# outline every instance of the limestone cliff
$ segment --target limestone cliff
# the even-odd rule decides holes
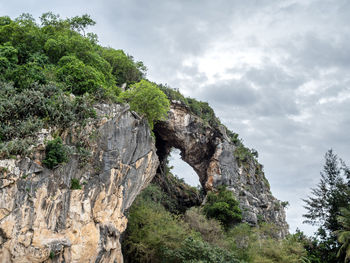
[[[43,154],[43,142],[51,137],[50,132],[43,130],[38,139],[38,143],[31,158],[0,160],[1,179],[0,184],[0,262],[122,262],[122,255],[119,241],[120,235],[126,228],[127,220],[124,214],[125,210],[129,208],[136,196],[152,179],[158,166],[158,161],[155,148],[147,123],[136,115],[129,112],[127,107],[117,105],[113,106],[101,105],[97,108],[99,118],[95,121],[91,122],[78,132],[79,126],[61,134],[68,146],[85,141],[93,155],[82,164],[78,156],[72,155],[69,161],[53,170],[49,170],[41,165]],[[78,179],[82,185],[82,190],[70,190],[72,178]]]
[[[255,162],[240,164],[234,154],[235,147],[226,136],[224,129],[211,127],[198,117],[192,114],[186,106],[180,103],[173,102],[167,121],[160,122],[155,126],[156,146],[149,130],[147,122],[134,113],[130,112],[128,107],[119,105],[96,105],[98,118],[89,122],[85,127],[72,127],[68,130],[60,131],[53,128],[41,131],[29,157],[23,158],[19,156],[13,159],[0,160],[0,262],[123,262],[120,244],[120,236],[128,225],[125,213],[137,195],[154,177],[158,167],[158,176],[161,176],[161,169],[172,147],[180,148],[183,159],[196,171],[205,190],[212,190],[221,185],[227,185],[240,201],[245,221],[255,226],[260,220],[274,223],[281,227],[280,237],[288,233],[284,210],[279,201],[272,196],[263,173]],[[53,134],[60,135],[66,144],[73,149],[69,161],[51,170],[42,165],[44,154],[44,142],[52,139]],[[82,155],[76,154],[77,145],[83,145],[91,154]],[[71,179],[78,179],[83,189],[71,190]],[[183,201],[192,202],[188,196]]]

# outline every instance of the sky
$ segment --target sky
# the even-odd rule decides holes
[[[0,15],[7,15],[13,18],[23,13],[29,13],[37,18],[43,13],[49,11],[60,14],[64,18],[88,13],[98,23],[90,30],[98,34],[101,45],[124,50],[148,66],[147,78],[180,90],[184,95],[208,102],[225,125],[240,136],[248,147],[258,150],[260,159],[274,195],[282,201],[289,201],[290,205],[287,210],[287,220],[290,226],[290,231],[294,232],[297,227],[311,235],[314,228],[302,223],[304,211],[302,199],[310,195],[310,188],[315,187],[319,181],[325,153],[330,147],[346,162],[350,163],[350,86],[350,0],[215,0],[94,0],[57,1],[29,0],[0,1]],[[196,174],[182,162],[175,153],[172,161],[175,173],[196,185]]]

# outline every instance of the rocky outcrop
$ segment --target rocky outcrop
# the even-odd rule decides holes
[[[137,195],[152,179],[159,164],[154,144],[146,121],[129,111],[127,107],[116,105],[100,105],[96,108],[99,117],[82,128],[76,127],[60,132],[66,144],[71,146],[70,160],[52,170],[45,168],[42,164],[44,146],[43,141],[53,138],[49,135],[60,131],[43,130],[38,137],[38,142],[31,157],[0,160],[0,262],[123,262],[119,240],[120,234],[126,229],[127,219],[124,213],[130,206]],[[90,154],[81,155],[74,151],[77,145],[84,145]],[[78,179],[83,189],[71,190],[71,179]]]
[[[205,191],[214,190],[221,185],[227,185],[239,200],[245,221],[256,226],[259,220],[274,223],[281,228],[280,237],[284,236],[288,230],[282,203],[272,196],[260,165],[253,160],[240,164],[234,154],[236,148],[227,137],[224,129],[211,127],[198,117],[192,114],[186,106],[173,101],[167,121],[160,122],[155,126],[156,146],[151,135],[147,122],[124,106],[118,105],[96,105],[98,118],[89,122],[85,127],[76,126],[62,131],[52,128],[41,131],[29,157],[23,158],[19,156],[12,159],[0,160],[0,262],[123,262],[120,243],[120,237],[127,225],[125,213],[141,190],[152,180],[158,168],[158,182],[165,188],[174,185],[161,178],[166,160],[173,146],[180,149],[182,157],[197,173]],[[46,141],[51,140],[53,134],[60,135],[70,148],[70,160],[51,170],[42,165]],[[177,184],[175,190],[168,189],[185,207],[200,203],[200,197]],[[75,190],[71,189],[72,179],[78,180],[82,188]]]
[[[158,123],[155,127],[157,140],[157,152],[161,162],[161,166],[165,164],[172,147],[180,149],[182,159],[190,165],[196,172],[203,187],[206,191],[210,190],[214,190],[221,185],[225,185],[233,192],[240,202],[240,206],[243,212],[243,221],[247,222],[252,225],[257,225],[262,221],[273,223],[279,227],[279,236],[284,237],[288,232],[288,225],[286,222],[284,209],[280,201],[275,198],[271,193],[268,182],[265,177],[260,164],[253,159],[240,163],[235,154],[236,146],[230,141],[222,127],[213,128],[208,125],[200,118],[192,114],[188,108],[183,104],[179,102],[173,101],[168,120]]]

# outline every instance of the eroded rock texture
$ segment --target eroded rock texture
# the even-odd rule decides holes
[[[88,148],[93,156],[83,156],[79,154],[72,154],[68,163],[61,165],[53,170],[46,169],[41,163],[43,156],[43,141],[51,138],[50,131],[43,130],[38,139],[38,144],[31,158],[0,160],[0,262],[123,262],[119,240],[120,234],[126,229],[127,219],[124,214],[125,210],[129,208],[136,196],[152,179],[159,164],[154,144],[147,123],[136,115],[128,111],[128,107],[117,105],[112,106],[98,105],[99,118],[82,129],[78,127],[63,131],[62,135],[67,145],[83,145]],[[78,179],[82,186],[82,190],[71,190],[71,178]]]
[[[202,185],[207,191],[215,189],[221,185],[227,185],[229,189],[233,192],[240,202],[240,206],[243,212],[243,221],[247,222],[252,225],[256,225],[262,221],[273,223],[279,227],[279,237],[284,237],[288,232],[288,225],[285,218],[285,212],[280,201],[275,198],[270,192],[269,185],[259,164],[253,160],[240,164],[235,155],[235,145],[231,143],[225,132],[225,129],[219,127],[215,129],[205,124],[203,120],[191,114],[188,108],[179,102],[173,101],[168,120],[157,124],[155,128],[157,139],[157,151],[161,164],[157,174],[162,174],[162,165],[164,165],[172,147],[180,149],[182,159],[190,165],[196,172]]]

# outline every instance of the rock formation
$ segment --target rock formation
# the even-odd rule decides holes
[[[120,235],[126,228],[127,220],[124,214],[125,210],[129,208],[136,196],[152,179],[158,166],[158,158],[147,123],[136,115],[129,112],[127,107],[100,105],[98,111],[100,117],[97,121],[90,123],[80,131],[79,137],[77,129],[66,131],[62,134],[66,143],[72,145],[79,141],[85,141],[89,146],[92,156],[89,161],[82,164],[78,157],[73,155],[70,161],[52,170],[43,167],[41,163],[43,156],[43,140],[50,139],[50,133],[44,130],[41,135],[32,158],[0,160],[1,177],[0,186],[0,262],[122,262],[121,246],[119,241]],[[72,178],[78,179],[82,185],[82,190],[70,190]]]
[[[206,191],[214,189],[221,185],[227,185],[239,200],[243,211],[244,221],[256,226],[259,220],[275,223],[281,228],[280,236],[282,237],[288,232],[284,210],[280,202],[272,196],[263,173],[255,161],[241,166],[234,155],[235,147],[228,139],[223,129],[209,127],[204,121],[190,113],[189,109],[180,103],[173,102],[167,121],[159,122],[155,127],[156,145],[146,122],[127,107],[119,105],[96,105],[98,118],[89,122],[85,127],[75,127],[59,132],[53,127],[49,130],[42,130],[30,156],[23,158],[19,156],[13,159],[0,160],[0,262],[123,262],[120,244],[120,236],[127,224],[125,213],[141,190],[153,179],[157,170],[161,174],[158,158],[164,163],[173,146],[180,149],[183,158],[197,173],[201,183]],[[42,165],[45,141],[52,139],[51,134],[59,134],[67,145],[73,149],[82,144],[92,154],[80,155],[73,150],[69,161],[51,170]],[[72,179],[77,179],[83,187],[79,190],[71,189]]]
[[[221,185],[225,185],[233,192],[240,202],[240,206],[243,212],[243,221],[255,226],[262,221],[273,223],[280,228],[279,237],[282,238],[288,233],[288,226],[286,222],[284,209],[280,201],[275,198],[271,193],[268,182],[265,177],[260,164],[251,160],[241,165],[234,154],[236,146],[231,143],[222,127],[213,128],[208,125],[200,118],[192,114],[186,106],[180,102],[173,101],[170,109],[168,120],[163,122],[159,122],[155,127],[157,140],[157,152],[162,166],[165,162],[170,152],[172,147],[180,149],[182,159],[190,165],[195,170],[199,177],[200,182],[206,191],[214,189]]]

